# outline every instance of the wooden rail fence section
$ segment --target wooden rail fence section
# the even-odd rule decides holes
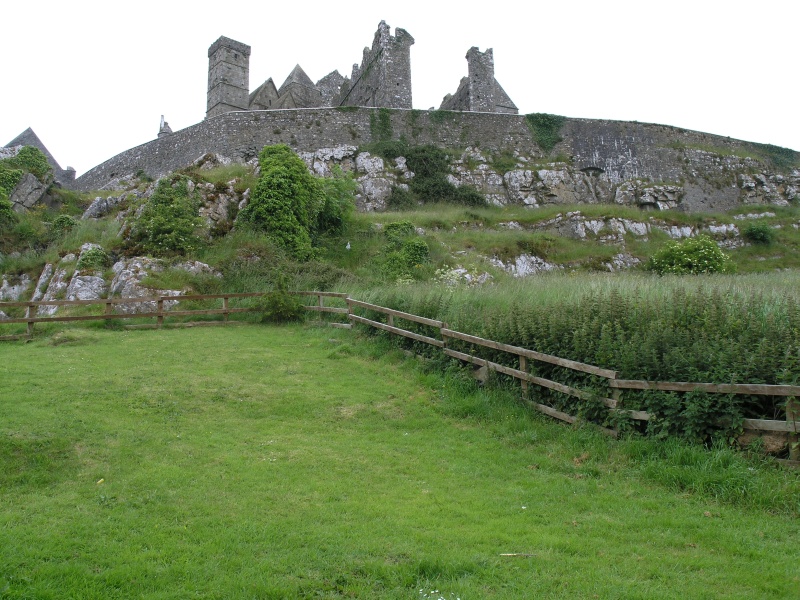
[[[800,428],[800,386],[753,384],[721,384],[682,382],[660,382],[618,379],[615,371],[482,338],[449,329],[446,323],[356,300],[347,297],[350,321],[363,324],[440,348],[446,355],[520,380],[524,399],[534,408],[547,415],[573,424],[578,418],[528,399],[528,385],[533,384],[583,400],[594,398],[593,394],[561,383],[532,375],[528,369],[528,361],[539,361],[606,379],[612,398],[600,398],[601,402],[611,410],[625,413],[632,419],[646,422],[652,416],[645,411],[627,410],[622,407],[621,391],[625,389],[638,390],[656,390],[686,392],[698,391],[713,393],[780,396],[787,398],[786,421],[751,419],[744,419],[743,429],[761,432],[775,432],[787,434],[792,462],[800,459],[800,449],[798,445],[798,432]],[[513,368],[470,354],[448,348],[448,340],[457,340],[515,355],[519,362],[519,368]],[[425,325],[438,330],[438,338],[413,332],[398,326],[396,318]],[[386,315],[386,323],[354,314],[357,307]],[[604,428],[605,433],[616,436],[618,432]]]
[[[257,311],[255,307],[230,307],[230,300],[264,296],[263,292],[251,293],[205,294],[147,297],[143,298],[111,298],[95,300],[52,300],[17,302],[0,302],[0,309],[16,307],[24,307],[26,311],[25,317],[0,320],[0,325],[11,324],[27,324],[26,335],[1,336],[0,340],[18,339],[31,336],[36,323],[155,318],[157,322],[153,325],[159,328],[164,325],[164,319],[168,317],[188,317],[214,315],[222,315],[223,321],[211,321],[206,324],[225,324],[229,322],[229,315],[239,313]],[[324,297],[347,299],[347,294],[333,292],[297,291],[290,294],[305,296],[316,296],[318,301],[313,305],[305,306],[306,310],[318,312],[348,314],[348,308],[325,306]],[[102,314],[55,316],[37,316],[39,307],[53,307],[104,306]],[[181,301],[221,300],[222,308],[185,310],[172,310],[171,306]],[[145,305],[145,311],[135,311],[135,305]],[[120,306],[131,312],[114,311],[114,307]]]
[[[529,399],[529,383],[583,400],[596,397],[589,392],[529,373],[529,361],[537,361],[592,375],[606,380],[612,397],[599,399],[610,410],[626,413],[631,419],[645,421],[652,417],[646,411],[626,410],[622,405],[621,390],[652,390],[776,396],[786,397],[786,421],[745,419],[742,426],[746,430],[783,433],[788,436],[791,461],[800,460],[800,400],[800,386],[753,384],[722,384],[683,382],[662,382],[618,379],[615,371],[490,340],[449,329],[446,323],[354,299],[345,293],[310,291],[296,291],[291,294],[317,297],[316,303],[304,306],[309,311],[346,315],[350,324],[331,322],[331,326],[350,327],[355,322],[440,348],[446,355],[520,380],[524,399],[534,408],[547,415],[571,423],[577,421],[576,417]],[[206,315],[222,315],[223,321],[213,321],[202,324],[228,324],[230,314],[256,311],[254,307],[231,307],[230,300],[259,297],[264,293],[246,293],[164,296],[145,298],[116,298],[80,301],[56,300],[17,302],[0,302],[0,308],[26,307],[25,317],[0,320],[0,325],[25,323],[27,327],[26,335],[0,336],[0,340],[32,336],[35,323],[100,320],[156,318],[155,327],[163,327],[165,317],[188,317]],[[448,340],[455,340],[515,355],[520,368],[513,368],[448,347]],[[40,306],[86,306],[103,305],[102,315],[36,316]],[[170,310],[173,303],[191,300],[220,300],[222,308],[187,310]],[[420,334],[398,326],[396,319],[417,323],[435,329],[438,337]],[[113,307],[123,305],[128,309],[133,305],[149,303],[156,309],[143,312],[115,312]],[[355,314],[357,308],[386,315],[386,323]],[[347,308],[324,305],[324,298],[335,298],[347,303]],[[609,435],[617,435],[616,430],[604,429]]]

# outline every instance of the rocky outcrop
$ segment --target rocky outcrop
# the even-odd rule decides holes
[[[176,296],[182,294],[182,290],[153,289],[142,285],[142,281],[150,274],[161,272],[169,266],[163,261],[144,257],[135,257],[118,261],[112,268],[113,276],[110,282],[105,279],[103,270],[79,269],[80,256],[99,245],[88,243],[82,246],[81,255],[67,254],[55,264],[49,263],[44,267],[31,296],[32,301],[65,300],[94,300],[107,297],[140,298],[159,296]],[[23,277],[18,284],[11,285],[9,276],[4,276],[0,300],[12,301],[21,299],[30,286],[30,279]],[[171,268],[184,270],[195,275],[211,275],[217,277],[222,275],[206,264],[198,261],[187,261],[170,266]],[[155,302],[115,304],[117,310],[130,314],[153,312],[157,309]],[[39,306],[37,313],[41,316],[53,316],[58,310],[58,306]],[[178,301],[168,301],[163,304],[167,310]],[[5,296],[13,290],[16,295]]]
[[[21,213],[32,208],[41,201],[46,194],[49,185],[41,182],[33,175],[25,172],[14,190],[9,196],[9,200],[14,210]]]
[[[19,277],[11,277],[3,274],[0,286],[0,301],[11,302],[17,302],[25,294],[30,286],[32,280],[25,274]]]
[[[142,298],[157,296],[176,296],[181,294],[181,290],[156,290],[142,286],[141,282],[151,273],[157,273],[163,271],[164,265],[160,260],[143,257],[122,260],[114,264],[112,268],[114,276],[109,287],[109,297]],[[137,302],[139,303],[120,304],[115,307],[124,314],[135,314],[153,312],[157,310],[157,302]],[[163,303],[166,311],[178,302],[168,301]]]

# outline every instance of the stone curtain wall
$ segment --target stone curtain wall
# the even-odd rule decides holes
[[[683,206],[690,210],[716,209],[734,206],[749,185],[754,186],[752,202],[759,202],[758,193],[768,190],[768,184],[750,180],[748,173],[774,171],[760,161],[734,156],[734,151],[751,148],[747,142],[665,126],[626,122],[567,119],[560,133],[563,140],[552,150],[552,156],[571,157],[571,165],[547,171],[547,178],[560,177],[565,181],[546,181],[552,189],[573,186],[569,179],[581,179],[580,191],[570,192],[577,202],[600,202],[615,198],[617,188],[644,180],[672,188],[683,197]],[[142,171],[152,177],[159,177],[190,164],[204,154],[212,152],[241,162],[255,157],[264,145],[285,143],[297,151],[309,152],[343,145],[362,146],[375,140],[372,130],[382,109],[360,108],[320,108],[314,109],[232,112],[221,115],[119,154],[84,174],[75,182],[79,190],[99,189],[116,179]],[[556,159],[547,159],[535,143],[523,115],[438,111],[389,110],[393,138],[403,137],[413,144],[430,144],[451,148],[478,148],[486,155],[505,150],[514,150],[528,158],[528,163],[544,165]],[[703,147],[728,150],[732,155],[724,156],[699,149]],[[549,168],[524,166],[523,170]]]
[[[190,164],[205,153],[215,153],[240,161],[254,158],[264,145],[285,143],[297,151],[314,151],[320,148],[348,145],[359,146],[373,141],[371,127],[380,109],[358,108],[320,108],[284,110],[229,112],[128,150],[104,162],[78,178],[76,185],[79,190],[99,189],[114,179],[142,171],[152,177],[159,177]],[[454,148],[477,144],[485,148],[515,148],[530,154],[536,154],[536,146],[522,117],[514,115],[391,110],[391,121],[394,137],[403,136],[414,144],[432,144]]]

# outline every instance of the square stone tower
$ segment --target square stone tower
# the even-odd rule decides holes
[[[209,63],[206,119],[227,112],[242,110],[248,110],[249,100],[249,58],[251,50],[250,46],[222,36],[210,46],[208,51]]]

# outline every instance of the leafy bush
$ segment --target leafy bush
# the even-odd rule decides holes
[[[4,231],[10,229],[18,220],[17,215],[14,213],[12,205],[4,189],[0,189],[0,231]]]
[[[323,188],[315,177],[310,174],[304,162],[286,145],[265,146],[259,157],[261,173],[249,203],[238,215],[237,222],[245,224],[258,231],[264,231],[280,246],[287,250],[298,259],[306,260],[312,257],[311,236],[316,229],[318,216],[325,204]],[[334,199],[325,220],[335,219],[336,203]]]
[[[192,251],[201,245],[201,239],[198,232],[202,222],[198,214],[199,201],[194,193],[188,191],[188,180],[185,176],[174,175],[170,178],[161,179],[133,225],[131,239],[139,243],[144,250],[155,255],[179,255]]]
[[[21,179],[24,173],[21,169],[8,168],[1,163],[4,161],[0,161],[0,190],[4,191],[7,197],[11,195]]]
[[[76,266],[78,269],[91,270],[100,270],[105,268],[110,262],[110,258],[103,248],[96,246],[82,252]]]
[[[410,278],[414,276],[419,268],[430,260],[430,252],[427,243],[422,240],[412,238],[403,240],[398,249],[392,250],[390,249],[397,246],[390,245],[386,247],[391,250],[387,253],[382,269],[385,276],[393,281]]]
[[[752,243],[757,244],[768,245],[772,243],[775,237],[775,230],[765,222],[749,223],[744,229],[742,233],[745,238]]]
[[[47,160],[47,157],[38,149],[32,146],[24,146],[16,156],[6,159],[1,162],[13,169],[19,169],[31,173],[42,183],[47,183],[50,179],[52,175],[52,169]]]
[[[64,234],[72,230],[77,224],[76,219],[68,215],[63,214],[57,216],[50,225],[50,231],[53,238],[60,237]]]
[[[457,187],[447,180],[450,169],[451,156],[447,151],[432,145],[410,146],[403,140],[385,140],[368,145],[366,149],[388,160],[392,160],[400,156],[405,156],[407,167],[415,174],[409,183],[410,193],[394,187],[386,205],[396,209],[413,207],[417,201],[426,202],[445,202],[473,206],[482,206],[486,204],[484,196],[474,187],[465,185]]]
[[[404,241],[400,252],[405,262],[409,268],[414,268],[426,263],[430,260],[430,253],[428,245],[424,240],[418,239],[409,239]]]
[[[669,242],[649,259],[646,268],[661,275],[668,274],[674,274],[681,275],[685,274],[724,273],[733,271],[734,265],[728,255],[723,252],[710,237],[702,235],[680,241]]]
[[[399,246],[405,238],[415,234],[415,228],[412,222],[405,220],[387,224],[384,231],[385,236],[391,245],[395,246]]]
[[[285,275],[279,275],[276,281],[276,289],[263,295],[257,299],[255,306],[261,314],[261,322],[268,323],[282,323],[304,321],[307,312],[297,296],[290,294],[288,290],[288,280]]]

